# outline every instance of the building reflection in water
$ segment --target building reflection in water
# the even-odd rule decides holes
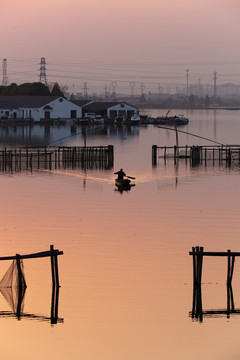
[[[45,146],[51,144],[64,144],[71,138],[75,140],[75,138],[79,139],[79,145],[86,145],[87,140],[104,136],[107,140],[115,138],[125,139],[129,137],[139,136],[140,128],[139,126],[132,126],[122,125],[120,126],[107,124],[99,126],[100,125],[80,125],[69,122],[69,123],[58,125],[41,124],[21,125],[8,125],[0,126],[0,133],[1,143],[3,146],[8,145],[13,145],[17,144],[23,146]]]

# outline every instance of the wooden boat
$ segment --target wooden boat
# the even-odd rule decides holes
[[[133,183],[132,185],[131,180],[127,179],[116,179],[115,182],[116,187],[117,187],[116,191],[119,191],[121,193],[126,192],[132,190],[130,189],[136,185],[134,184]]]
[[[130,185],[131,181],[130,179],[115,179],[115,185],[119,187],[128,187]]]
[[[141,119],[140,118],[139,114],[137,113],[136,113],[132,115],[131,118],[130,123],[131,121],[131,125],[138,125],[139,124]]]
[[[180,116],[166,116],[158,117],[154,119],[153,120],[153,124],[162,125],[184,125],[188,124],[189,121],[190,120],[182,115],[178,115]]]

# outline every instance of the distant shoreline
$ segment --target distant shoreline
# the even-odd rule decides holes
[[[156,104],[142,105],[143,104],[139,105],[138,104],[134,106],[136,106],[140,109],[166,109],[170,108],[172,110],[176,109],[181,110],[187,111],[192,110],[229,110],[233,111],[234,110],[240,110],[240,107],[233,107],[219,106],[201,107],[192,107],[190,108],[173,106],[171,107],[163,107]]]

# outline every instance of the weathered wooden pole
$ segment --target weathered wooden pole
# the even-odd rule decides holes
[[[203,254],[203,247],[196,246],[198,247],[196,247],[197,257],[197,285],[201,285],[202,273]]]
[[[193,255],[192,253],[193,259],[193,285],[195,286],[197,284],[196,265],[196,251],[195,247],[192,247],[192,249]]]
[[[31,151],[30,158],[30,169],[32,169],[32,153]]]
[[[51,256],[51,264],[52,280],[52,286],[55,287],[56,285],[55,269],[54,258],[54,254],[53,249],[54,251],[54,246],[52,245],[50,246]]]
[[[21,288],[22,288],[22,274],[21,265],[20,260],[21,262],[20,255],[18,254],[16,254],[16,261],[18,273],[18,287]]]
[[[226,251],[228,252],[227,259],[227,265],[228,263],[227,270],[227,283],[228,287],[230,284],[230,280],[231,264],[231,250]]]
[[[45,156],[45,165],[44,166],[46,170],[47,166],[47,148],[45,145],[45,152],[44,150]]]
[[[26,167],[28,170],[28,148],[26,145]]]
[[[193,265],[193,295],[192,312],[192,318],[194,318],[196,313],[196,307],[197,291],[196,293],[197,288],[197,284],[196,267],[196,260],[195,247],[192,247]]]
[[[58,258],[56,254],[55,253],[54,258],[55,274],[55,276],[56,286],[59,287],[59,279],[58,264]]]
[[[52,154],[50,151],[49,156],[49,168],[51,171],[52,167]]]
[[[18,294],[18,303],[16,311],[16,314],[18,318],[19,320],[21,316],[21,307],[23,295],[25,290],[26,286],[25,282],[23,282],[23,276],[21,266],[21,259],[19,254],[16,254],[16,261],[18,273],[18,288],[17,286]]]
[[[114,149],[113,145],[108,145],[108,165],[109,167],[113,167],[114,161]]]
[[[153,145],[152,148],[152,165],[155,166],[157,165],[157,145]]]
[[[196,246],[197,266],[197,272],[196,277],[197,275],[196,290],[196,312],[197,318],[199,315],[199,320],[202,321],[202,305],[201,286],[202,271],[203,253],[203,247]]]

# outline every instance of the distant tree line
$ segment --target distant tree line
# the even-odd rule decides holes
[[[172,96],[168,98],[164,99],[148,99],[143,96],[139,97],[139,100],[136,99],[134,103],[137,107],[142,108],[150,108],[167,109],[165,108],[174,109],[172,108],[179,109],[207,109],[213,106],[225,107],[238,106],[239,108],[240,101],[240,97],[231,98],[227,98],[210,96],[206,95],[205,97],[199,97],[195,95],[191,94],[188,98],[185,96],[180,97],[176,96]]]
[[[59,96],[64,97],[64,89],[61,89],[60,85],[56,82],[51,87],[47,86],[40,82],[35,82],[31,83],[24,83],[20,85],[13,83],[8,86],[0,86],[0,96]]]

